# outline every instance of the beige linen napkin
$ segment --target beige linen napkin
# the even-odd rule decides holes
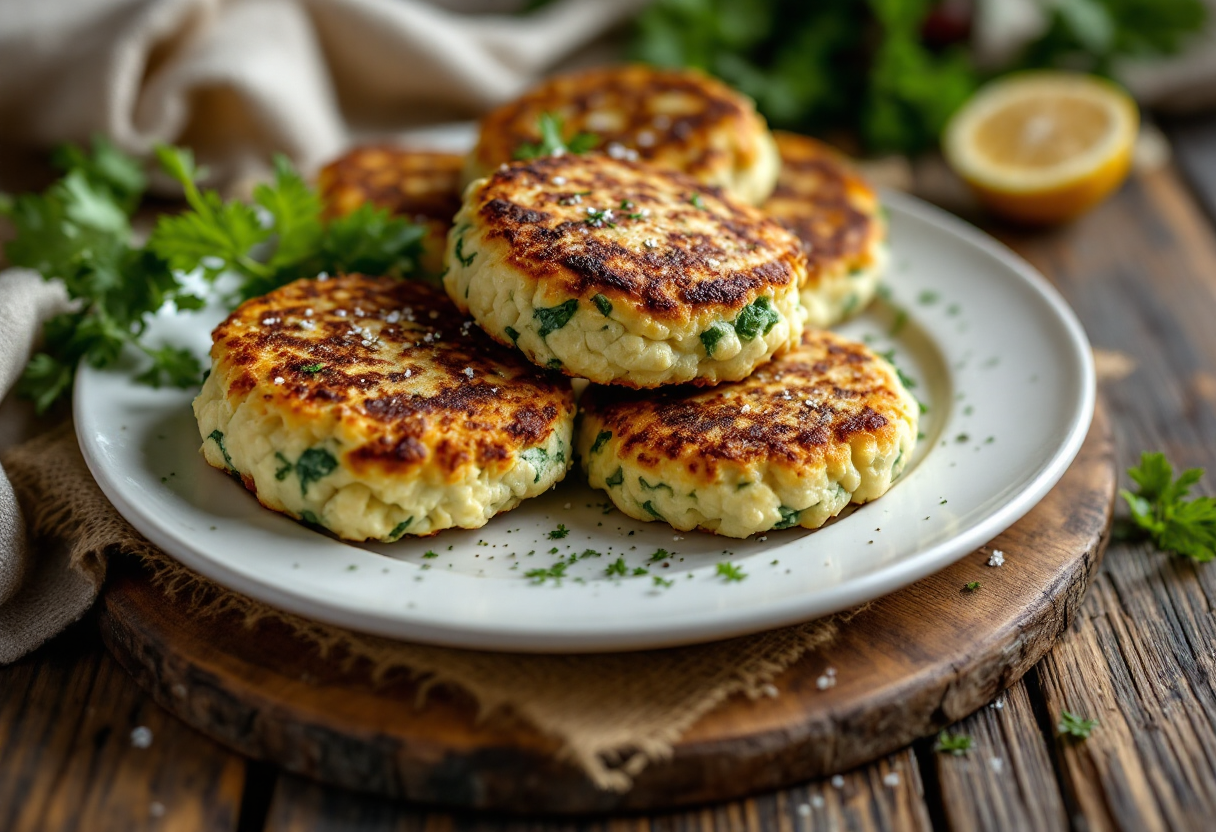
[[[230,185],[263,175],[272,152],[286,152],[308,173],[351,142],[440,121],[469,118],[518,94],[557,64],[589,59],[588,50],[597,39],[636,13],[648,0],[562,0],[528,16],[512,14],[523,2],[435,3],[413,0],[0,0],[0,140],[47,146],[104,132],[128,152],[145,155],[157,141],[190,145],[211,170],[211,185]],[[470,8],[495,9],[494,14],[468,14]]]

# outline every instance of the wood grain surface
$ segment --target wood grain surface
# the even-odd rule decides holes
[[[519,722],[479,721],[473,704],[448,692],[418,710],[410,683],[376,686],[362,667],[346,668],[338,656],[323,656],[283,625],[265,623],[249,629],[241,616],[203,617],[191,614],[187,599],[172,601],[135,570],[111,578],[103,599],[102,636],[114,655],[162,705],[205,734],[244,753],[330,784],[438,804],[519,812],[577,812],[664,808],[743,795],[853,768],[903,747],[982,707],[1037,662],[1069,623],[1098,564],[1109,526],[1116,479],[1109,421],[1100,410],[1077,459],[1054,490],[1024,518],[982,550],[868,608],[848,622],[833,645],[805,657],[776,679],[777,696],[751,700],[739,695],[703,718],[676,744],[671,759],[648,767],[625,794],[599,790],[577,769],[561,760],[553,743]],[[1005,567],[987,567],[989,548],[1004,551]],[[824,691],[816,682],[834,668],[836,684]],[[982,589],[968,593],[963,586],[978,579]]]
[[[453,812],[323,786],[238,757],[166,715],[119,668],[97,641],[95,620],[87,619],[31,657],[0,670],[0,829],[75,830],[147,829],[200,830],[402,830],[504,832],[803,832],[807,830],[1207,830],[1216,816],[1212,630],[1216,596],[1216,567],[1179,563],[1139,542],[1115,539],[1073,624],[1042,661],[1002,696],[1003,708],[985,707],[948,729],[973,736],[974,750],[960,758],[934,753],[931,740],[845,773],[840,790],[823,778],[748,799],[671,812],[554,821]],[[978,214],[965,215],[1006,241],[1047,275],[1073,304],[1095,345],[1123,368],[1101,384],[1115,431],[1120,469],[1134,463],[1142,450],[1164,450],[1177,465],[1207,467],[1200,493],[1216,491],[1216,230],[1195,199],[1216,206],[1216,176],[1184,178],[1176,168],[1136,176],[1106,204],[1068,227],[1033,232],[1003,227]],[[1196,169],[1216,151],[1216,116],[1183,133],[1170,131],[1183,172]],[[1064,743],[1053,722],[1063,709],[1104,720],[1087,741]],[[159,719],[150,749],[131,749],[130,730]],[[883,782],[893,768],[900,776],[894,787]],[[158,820],[147,797],[165,807]]]

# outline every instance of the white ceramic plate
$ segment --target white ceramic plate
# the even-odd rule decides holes
[[[366,546],[343,543],[262,508],[242,487],[204,463],[190,401],[197,391],[155,390],[133,384],[129,367],[103,371],[82,367],[76,384],[75,423],[87,463],[113,505],[147,538],[188,566],[225,586],[300,615],[353,629],[415,641],[481,649],[531,651],[599,651],[637,649],[712,640],[807,620],[890,593],[974,551],[1020,518],[1056,483],[1079,450],[1092,416],[1096,383],[1084,330],[1060,296],[1026,263],[974,228],[915,199],[889,193],[892,247],[889,297],[841,330],[892,354],[928,410],[922,418],[923,436],[911,465],[887,495],[814,532],[792,529],[741,541],[630,520],[572,474],[558,488],[475,530]],[[205,357],[211,328],[225,313],[217,306],[196,314],[161,313],[149,329],[151,341],[186,345]],[[536,583],[524,574],[589,550],[596,552],[569,567],[564,581]],[[605,568],[619,557],[648,574],[609,578]],[[730,583],[716,572],[727,561],[747,575]],[[647,563],[659,548],[672,553],[665,562]],[[560,522],[571,531],[562,539],[549,538]]]

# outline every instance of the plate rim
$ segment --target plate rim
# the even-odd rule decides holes
[[[900,589],[967,556],[1021,519],[1055,486],[1076,457],[1089,430],[1096,402],[1096,378],[1091,347],[1081,322],[1060,292],[1024,258],[970,223],[912,195],[882,189],[882,203],[933,226],[992,257],[1018,276],[1053,314],[1053,323],[1061,328],[1081,378],[1064,437],[1036,474],[1005,503],[976,523],[974,527],[837,585],[829,597],[820,593],[810,605],[799,594],[756,608],[705,612],[730,621],[707,629],[706,615],[687,616],[679,622],[665,621],[661,634],[631,621],[630,627],[592,630],[575,626],[555,633],[542,622],[493,627],[430,622],[370,609],[356,610],[251,578],[193,548],[134,507],[88,438],[83,390],[88,384],[77,384],[72,397],[75,429],[85,462],[102,491],[127,522],[168,555],[220,585],[296,615],[337,626],[394,639],[468,649],[527,653],[621,652],[709,642],[787,626],[844,610]]]

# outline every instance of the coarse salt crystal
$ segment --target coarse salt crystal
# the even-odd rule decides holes
[[[834,775],[831,779],[831,785],[836,788],[839,789],[843,788],[845,782],[842,775]]]
[[[820,795],[815,795],[811,797],[811,805],[815,808],[819,809],[825,807],[825,802],[824,798]]]
[[[153,739],[153,732],[147,726],[138,726],[131,731],[130,738],[131,747],[145,749],[151,746]]]
[[[712,257],[707,259],[708,264],[712,267],[716,267],[720,265],[720,261],[717,259]]]
[[[470,379],[474,377],[474,371],[471,367],[467,367],[461,372]]]
[[[1005,561],[1004,553],[1000,550],[993,550],[986,564],[991,567],[999,567],[1003,565]]]
[[[285,379],[280,376],[274,377],[274,385],[281,385],[285,383]]]
[[[405,371],[404,376],[407,378],[411,376],[412,374],[412,370],[407,368]]]
[[[554,176],[551,180],[552,184],[556,186],[562,186],[567,183],[567,179],[562,176]]]
[[[652,238],[646,238],[643,242],[644,246],[649,249],[653,249],[657,247],[657,242]]]
[[[1002,758],[993,757],[989,759],[989,766],[994,773],[998,774],[1002,772],[1004,766],[1004,762]]]
[[[607,154],[612,158],[618,160],[626,158],[627,154],[627,148],[619,142],[612,142],[607,145],[606,150]]]
[[[830,676],[825,674],[817,678],[816,685],[819,690],[825,690],[836,685],[836,680],[834,676]]]
[[[883,783],[888,787],[894,788],[900,784],[900,775],[896,772],[890,772],[883,777]]]
[[[811,806],[808,804],[802,804],[797,807],[797,812],[800,816],[805,817],[809,816],[811,813]]]
[[[339,310],[335,310],[335,314],[339,317],[346,318],[347,314],[346,310],[342,309],[337,309]]]
[[[751,408],[750,404],[744,404],[740,409],[740,413],[746,413],[750,412]]]
[[[762,694],[770,698],[777,698],[779,695],[779,691],[777,687],[771,683],[764,684],[761,689]]]

